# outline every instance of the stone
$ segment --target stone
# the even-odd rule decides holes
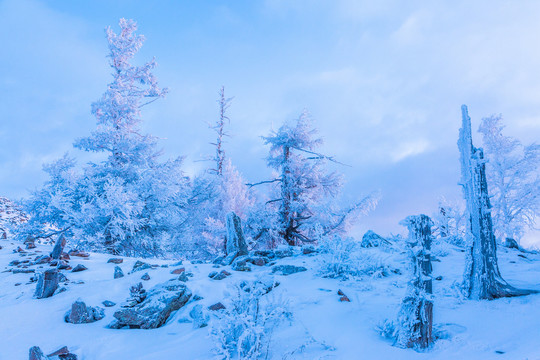
[[[29,360],[48,360],[47,358],[42,351],[38,346],[34,346],[29,349]]]
[[[254,265],[259,266],[264,266],[269,263],[269,259],[267,257],[257,256],[250,256],[245,260],[248,262]]]
[[[13,274],[24,273],[34,273],[35,271],[35,269],[13,269],[12,272]]]
[[[241,221],[240,217],[233,212],[227,213],[226,220],[227,235],[226,238],[226,255],[237,253],[237,256],[246,255],[248,254],[248,250],[246,241],[243,233]]]
[[[442,276],[438,276],[434,278],[436,279],[434,280],[440,281],[444,278]]]
[[[58,270],[70,270],[73,268],[68,264],[62,263],[57,266]]]
[[[339,301],[342,302],[351,302],[351,301],[345,293],[340,289],[341,290],[337,290],[339,291],[337,292],[340,297]]]
[[[116,305],[116,303],[109,300],[106,300],[102,302],[102,305],[106,307],[112,307]]]
[[[185,272],[185,268],[183,267],[181,268],[175,269],[170,272],[172,274],[181,274]]]
[[[249,256],[240,256],[233,261],[232,265],[232,269],[236,271],[240,271],[249,272],[252,270],[250,265],[248,263]]]
[[[123,263],[123,259],[121,258],[111,258],[106,262],[108,263],[119,264]]]
[[[254,255],[259,256],[267,257],[267,258],[271,259],[275,258],[275,253],[271,250],[257,250],[253,252]]]
[[[74,324],[91,323],[100,320],[104,318],[104,310],[98,307],[92,307],[88,306],[80,299],[72,304],[72,308],[66,314],[64,318],[65,322]]]
[[[234,252],[229,254],[223,259],[223,260],[221,264],[224,265],[231,265],[233,262],[238,256],[238,252]]]
[[[208,310],[215,311],[226,309],[226,307],[220,302],[218,302],[208,307]]]
[[[119,266],[115,266],[114,271],[114,279],[116,279],[124,277],[124,274],[122,270]]]
[[[44,264],[48,263],[52,260],[50,256],[42,255],[43,256],[39,256],[35,259],[34,264]]]
[[[77,360],[77,356],[74,354],[69,352],[69,351],[66,345],[58,350],[48,355],[48,359],[51,360]]]
[[[108,327],[118,329],[126,327],[133,329],[149,329],[158,328],[164,325],[167,321],[171,313],[183,307],[189,300],[192,294],[185,284],[176,279],[172,279],[164,283],[159,284],[149,290],[144,301],[131,307],[122,309],[114,313],[115,320]]]
[[[57,240],[53,249],[51,253],[50,252],[50,257],[53,259],[60,259],[60,257],[66,244],[66,239],[64,235],[65,234],[61,234]]]
[[[214,275],[212,276],[208,275],[214,280],[222,280],[231,275],[232,274],[225,270],[222,270],[222,271],[218,273],[216,272],[210,273]]]
[[[508,247],[506,248],[516,249],[520,249],[518,244],[517,241],[511,238],[506,238],[504,242],[503,241],[503,246]]]
[[[39,299],[53,296],[54,293],[58,287],[61,277],[57,269],[49,269],[37,275],[37,281],[36,288],[34,296]]]
[[[293,256],[293,251],[291,247],[286,247],[284,248],[276,249],[274,252],[275,258],[282,258],[289,257]]]
[[[361,241],[360,246],[366,248],[374,247],[378,247],[382,245],[389,245],[390,243],[388,240],[377,234],[371,230],[368,230],[363,236]]]
[[[141,280],[147,281],[150,280],[150,277],[148,273],[145,273],[141,278]]]
[[[291,265],[277,265],[272,268],[272,273],[277,273],[277,274],[286,276],[300,272],[303,272],[308,270],[304,267]]]
[[[312,245],[306,245],[302,247],[302,253],[303,255],[307,255],[311,254],[316,253],[318,252],[316,248]]]
[[[68,350],[67,346],[65,346],[61,348],[46,356],[50,357],[54,356],[65,355],[69,354],[69,350]]]
[[[74,267],[76,268],[73,268],[72,272],[79,272],[84,271],[88,269],[87,267],[81,264],[79,264]]]
[[[87,258],[91,255],[90,254],[83,251],[78,250],[74,249],[70,251],[69,251],[68,255],[70,256],[74,256],[83,258]]]
[[[209,316],[205,311],[202,305],[200,304],[196,304],[192,309],[189,314],[193,321],[193,327],[196,328],[202,328],[208,326],[209,320]]]
[[[187,282],[189,279],[188,275],[185,272],[181,274],[180,275],[177,279],[183,282]]]
[[[135,272],[144,270],[149,269],[153,268],[152,267],[150,264],[137,260],[132,269],[130,273],[134,273]]]

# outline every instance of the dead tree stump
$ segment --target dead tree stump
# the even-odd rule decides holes
[[[408,285],[406,295],[403,301],[398,317],[398,325],[396,342],[398,346],[409,348],[417,348],[424,349],[429,347],[433,340],[432,333],[433,318],[432,283],[432,267],[430,254],[432,238],[431,228],[433,224],[430,218],[426,215],[408,216],[401,224],[408,227],[409,231],[409,237],[407,241],[410,249],[413,276]]]
[[[502,277],[499,270],[496,250],[496,242],[493,230],[491,211],[485,168],[485,162],[482,149],[474,147],[472,142],[471,123],[467,108],[464,104],[462,110],[462,127],[459,134],[458,146],[460,151],[461,171],[461,183],[465,197],[468,216],[467,237],[468,248],[464,278],[464,289],[468,297],[472,299],[494,299],[504,297],[527,295],[538,291],[516,289],[508,284]]]

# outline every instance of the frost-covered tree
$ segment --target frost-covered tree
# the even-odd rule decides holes
[[[461,171],[461,184],[463,188],[468,218],[467,233],[467,243],[468,247],[464,280],[464,288],[468,297],[472,299],[486,299],[490,300],[495,298],[525,295],[532,293],[532,291],[516,289],[508,284],[502,277],[498,265],[496,244],[491,215],[491,207],[486,176],[483,150],[472,145],[471,120],[468,114],[467,106],[462,105],[462,127],[459,134],[458,146],[460,151]]]
[[[191,215],[194,232],[194,236],[201,241],[196,241],[199,254],[216,255],[224,251],[226,232],[226,215],[231,212],[236,213],[242,220],[246,220],[255,201],[253,193],[249,188],[241,174],[226,155],[224,147],[224,137],[228,136],[226,126],[230,121],[227,112],[232,98],[226,98],[223,86],[219,93],[219,115],[217,121],[211,127],[216,133],[217,137],[216,142],[211,143],[215,148],[215,155],[211,159],[215,166],[207,170],[201,175],[197,176],[194,182],[193,190],[197,195],[197,201],[193,203]]]
[[[306,242],[313,242],[320,236],[344,230],[355,216],[370,209],[375,205],[376,201],[373,197],[368,197],[345,211],[336,206],[335,200],[339,194],[343,178],[334,172],[328,172],[325,168],[326,161],[337,162],[332,158],[316,151],[323,142],[316,135],[317,131],[313,127],[311,118],[305,110],[296,121],[287,122],[276,131],[263,138],[266,144],[270,145],[270,153],[267,159],[267,163],[275,172],[275,178],[252,185],[268,183],[277,185],[271,195],[275,196],[266,203],[277,216],[267,217],[266,226],[260,231],[278,235],[290,245],[296,245]]]
[[[137,26],[133,20],[120,19],[121,32],[117,34],[110,28],[106,30],[110,54],[110,65],[113,70],[113,80],[100,100],[92,104],[92,113],[97,119],[97,128],[88,137],[77,140],[73,146],[85,151],[104,153],[107,157],[101,162],[88,164],[77,172],[74,160],[66,157],[45,168],[51,177],[42,190],[35,192],[29,204],[33,218],[33,225],[51,224],[52,228],[66,233],[80,245],[103,250],[112,253],[134,254],[146,256],[155,255],[161,251],[165,243],[171,242],[185,222],[188,181],[181,169],[182,159],[180,158],[163,163],[158,160],[160,154],[155,137],[142,133],[140,129],[142,107],[164,96],[167,91],[158,87],[157,81],[151,71],[156,65],[154,60],[139,66],[132,65],[131,60],[142,46],[144,37],[136,33]],[[47,229],[41,228],[41,236],[47,236]]]
[[[482,120],[479,130],[483,137],[484,148],[487,161],[486,168],[491,195],[492,211],[495,232],[500,241],[508,238],[519,241],[527,229],[534,227],[536,218],[540,215],[540,145],[536,144],[524,146],[517,140],[503,134],[502,116],[491,116]]]
[[[438,236],[448,242],[459,246],[463,245],[465,234],[465,225],[466,221],[465,210],[462,202],[448,200],[444,197],[440,198],[437,211],[433,216],[433,220],[436,232]]]

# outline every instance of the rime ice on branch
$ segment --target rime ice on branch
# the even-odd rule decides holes
[[[502,277],[499,270],[496,251],[496,244],[491,215],[491,209],[486,178],[484,157],[482,148],[475,148],[472,143],[471,123],[467,108],[464,104],[462,110],[462,127],[459,134],[458,146],[460,151],[461,171],[462,175],[461,182],[463,188],[468,216],[467,237],[468,248],[466,265],[464,277],[464,286],[467,296],[472,299],[494,299],[502,297],[507,297],[527,295],[536,292],[534,291],[516,289],[508,284]]]
[[[433,224],[430,218],[426,215],[408,216],[401,224],[408,227],[409,231],[408,245],[410,246],[413,273],[413,277],[408,285],[407,292],[402,304],[398,317],[396,344],[401,347],[412,348],[419,348],[423,349],[429,347],[432,342],[433,309],[432,294],[432,267],[430,254],[432,238],[431,228]]]

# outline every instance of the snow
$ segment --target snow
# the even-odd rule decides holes
[[[392,266],[401,268],[404,275],[393,274],[387,277],[363,277],[344,281],[320,277],[319,272],[322,254],[298,255],[276,261],[280,265],[288,264],[307,267],[308,271],[286,276],[274,276],[281,284],[267,295],[287,304],[294,317],[276,329],[272,338],[270,359],[450,359],[534,359],[540,357],[540,295],[485,301],[465,301],[459,294],[454,284],[461,279],[465,254],[456,247],[445,245],[443,251],[438,251],[435,243],[434,250],[441,262],[433,262],[433,277],[443,276],[442,281],[434,281],[434,325],[436,332],[444,332],[445,338],[436,340],[433,348],[424,353],[395,347],[378,333],[378,326],[387,319],[395,320],[407,281],[407,259],[404,253],[392,257]],[[152,330],[117,330],[105,328],[113,319],[112,314],[129,295],[129,287],[139,282],[143,272],[136,272],[119,279],[113,279],[114,264],[107,264],[110,255],[92,253],[88,260],[72,256],[71,265],[84,264],[89,270],[77,273],[65,272],[70,281],[66,291],[46,299],[32,299],[35,283],[27,284],[31,274],[14,274],[0,271],[0,318],[3,319],[0,334],[3,344],[0,359],[26,359],[30,346],[39,345],[46,354],[66,345],[83,360],[133,359],[216,359],[208,327],[196,329],[186,321],[190,310],[199,303],[206,307],[219,301],[227,305],[232,285],[271,273],[271,267],[254,267],[251,273],[231,271],[232,275],[221,281],[210,280],[207,275],[215,269],[212,264],[192,264],[186,261],[182,266],[195,275],[186,284],[194,294],[203,296],[203,300],[191,302],[174,314],[165,326]],[[500,271],[509,282],[519,287],[540,289],[537,281],[540,276],[540,255],[502,248],[499,252]],[[70,324],[63,322],[64,315],[79,297],[89,306],[102,306],[101,301],[110,300],[119,304],[105,310],[105,319],[89,324]],[[0,240],[0,269],[5,269],[10,261],[24,258],[12,251],[20,244],[10,240]],[[148,270],[151,280],[142,282],[146,289],[174,277],[169,273],[180,265]],[[126,275],[137,259],[126,257],[121,265]],[[352,302],[340,302],[337,293],[340,288]],[[38,244],[37,252],[48,253],[52,247]],[[173,261],[145,260],[153,264],[172,265]],[[376,248],[362,250],[374,253],[384,251]],[[85,284],[72,283],[81,279]]]

